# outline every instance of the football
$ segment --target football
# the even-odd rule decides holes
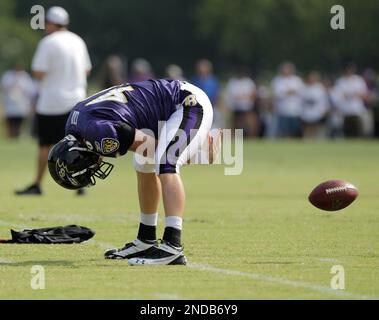
[[[322,210],[331,211],[335,211],[340,210],[348,206],[356,199],[358,195],[358,191],[356,187],[350,183],[342,180],[330,180],[320,184],[313,189],[308,198],[311,204],[318,208]]]

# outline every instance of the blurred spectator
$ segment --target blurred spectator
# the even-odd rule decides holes
[[[51,7],[46,14],[46,25],[45,33],[47,34],[39,43],[32,62],[32,66],[33,76],[40,81],[39,95],[36,107],[37,131],[39,146],[37,173],[33,184],[22,190],[16,192],[17,195],[40,195],[42,192],[40,187],[47,163],[48,155],[51,146],[60,141],[65,136],[65,125],[69,114],[71,110],[77,102],[85,98],[87,82],[86,77],[92,68],[86,45],[82,39],[77,35],[67,30],[67,26],[69,22],[69,17],[67,11],[61,7]]]
[[[105,60],[102,67],[101,75],[100,84],[103,89],[118,85],[125,82],[124,64],[120,56],[116,55],[109,55]]]
[[[256,137],[259,131],[258,113],[255,108],[256,86],[253,80],[249,76],[246,68],[238,67],[236,74],[228,82],[226,86],[226,101],[229,108],[233,113],[233,128],[240,128],[244,129],[244,136],[251,137]]]
[[[257,82],[256,98],[255,105],[255,109],[258,113],[259,117],[259,131],[258,135],[263,138],[264,137],[273,138],[276,133],[276,127],[274,111],[272,106],[269,88],[261,83]]]
[[[183,75],[183,71],[181,67],[175,64],[171,64],[166,67],[166,76],[168,79],[179,80],[185,80],[184,76]]]
[[[329,113],[327,119],[327,133],[329,137],[334,138],[343,138],[343,116],[341,110],[337,107],[338,101],[337,94],[332,80],[328,77],[323,79],[323,84],[325,88],[327,96],[329,107]]]
[[[224,120],[222,115],[218,107],[220,90],[219,85],[219,81],[213,73],[213,65],[209,60],[205,59],[200,59],[196,64],[196,76],[192,79],[192,83],[196,86],[202,89],[207,95],[213,105],[214,109],[213,127],[224,127]]]
[[[196,67],[196,76],[192,79],[192,83],[203,90],[209,98],[212,104],[216,104],[219,94],[219,83],[217,79],[213,73],[213,66],[210,60],[202,59],[197,62]]]
[[[301,78],[295,75],[295,66],[289,62],[285,62],[280,67],[280,73],[272,82],[272,86],[274,97],[274,103],[275,111],[277,114],[277,132],[279,137],[300,137],[301,133],[301,127],[300,116],[302,109],[302,105],[301,92],[304,86]]]
[[[373,123],[373,134],[375,137],[379,137],[379,94],[378,75],[374,70],[369,68],[364,71],[363,76],[366,83],[367,89],[368,89],[366,99],[366,106],[368,110],[372,115]]]
[[[367,92],[367,87],[362,77],[356,74],[356,66],[353,64],[349,64],[346,68],[343,76],[338,79],[335,85],[337,100],[337,105],[344,117],[343,124],[344,137],[360,137],[363,133],[362,115],[366,112],[364,102]]]
[[[314,71],[309,73],[306,83],[301,92],[302,102],[302,111],[301,116],[303,137],[308,138],[326,138],[326,122],[329,105],[327,93],[323,85],[320,81],[320,75]]]
[[[15,64],[13,68],[4,73],[1,80],[1,85],[3,97],[4,112],[7,130],[7,134],[9,138],[19,138],[21,126],[25,118],[29,115],[36,92],[36,87],[31,77],[20,64]]]
[[[132,62],[131,69],[131,73],[129,77],[129,82],[134,83],[132,82],[137,82],[144,81],[155,77],[154,76],[150,63],[146,60],[141,58],[138,58]]]

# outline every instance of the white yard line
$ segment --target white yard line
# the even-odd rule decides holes
[[[157,297],[158,299],[165,300],[181,300],[182,298],[176,293],[164,293],[156,292],[158,293],[153,293],[153,296]]]
[[[102,242],[96,241],[98,240],[91,239],[87,241],[86,242],[86,243],[95,245],[105,250],[115,248],[117,247],[113,245],[108,243]]]
[[[340,261],[334,258],[318,258],[317,260],[321,262],[334,263],[340,263]]]
[[[10,260],[5,258],[1,258],[0,256],[0,265],[3,264],[10,264],[13,262]]]
[[[204,271],[221,274],[228,276],[235,276],[242,277],[262,282],[271,283],[291,287],[300,288],[304,288],[313,291],[321,292],[322,293],[341,297],[345,297],[355,299],[371,299],[378,300],[379,298],[372,296],[353,293],[348,292],[344,290],[335,290],[330,288],[326,286],[318,285],[301,281],[296,281],[281,277],[276,277],[268,275],[234,270],[218,268],[210,265],[191,263],[187,265],[189,268]]]
[[[209,265],[193,263],[189,263],[187,266],[191,269],[220,274],[227,276],[236,276],[267,283],[297,288],[302,288],[334,296],[356,299],[362,299],[369,300],[367,299],[379,300],[379,297],[349,292],[345,290],[334,290],[329,287],[300,281],[292,280],[282,277],[277,277],[263,274],[239,271],[237,270],[225,269],[219,268]],[[107,243],[91,239],[92,240],[86,241],[103,249],[107,249],[115,247],[114,245]],[[6,221],[0,220],[0,225],[19,228],[28,228],[25,226],[11,223]],[[0,262],[8,260],[0,260]],[[321,261],[326,259],[318,259]]]
[[[305,282],[292,280],[281,277],[276,277],[268,275],[234,270],[227,269],[223,269],[208,265],[194,263],[190,263],[186,266],[190,268],[201,271],[206,271],[225,275],[230,276],[237,276],[247,278],[258,281],[280,285],[288,286],[298,288],[304,288],[309,290],[340,297],[345,297],[354,299],[371,300],[379,300],[379,297],[367,295],[352,293],[348,292],[344,290],[334,290],[329,287]],[[95,244],[104,249],[115,247],[110,244],[92,240],[94,245]]]

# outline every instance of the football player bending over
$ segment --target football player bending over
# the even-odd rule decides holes
[[[50,174],[57,183],[68,189],[79,189],[96,183],[95,178],[105,179],[113,169],[113,165],[103,161],[102,157],[113,157],[125,154],[129,150],[134,152],[134,166],[137,173],[138,191],[141,214],[137,239],[120,249],[112,249],[105,252],[105,259],[128,259],[129,265],[186,265],[186,258],[183,253],[181,241],[182,220],[185,203],[185,193],[179,171],[180,167],[194,157],[199,150],[195,146],[210,143],[208,161],[212,163],[214,142],[209,133],[211,128],[213,116],[212,106],[206,94],[200,89],[186,82],[173,80],[149,80],[143,82],[119,85],[102,91],[78,103],[71,112],[66,125],[66,137],[53,147],[50,152],[48,162]],[[158,202],[162,193],[165,213],[165,228],[162,242],[158,243],[156,234]],[[146,147],[153,146],[153,161],[149,161]],[[216,138],[221,139],[221,131]]]

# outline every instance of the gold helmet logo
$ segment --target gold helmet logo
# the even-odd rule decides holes
[[[111,138],[104,138],[103,140],[102,138],[101,146],[102,152],[105,154],[109,154],[114,152],[118,150],[119,146],[119,141],[115,139]]]

